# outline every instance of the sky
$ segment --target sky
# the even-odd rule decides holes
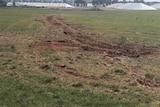
[[[157,1],[160,2],[160,0],[144,0],[147,2],[153,1]]]
[[[151,2],[156,1],[160,2],[160,0],[143,0],[146,2]]]
[[[160,0],[143,0],[146,2],[160,2]],[[133,0],[126,0],[129,1],[135,1]],[[124,0],[120,0],[118,1],[122,1]]]
[[[160,0],[144,0],[145,2],[160,2]],[[127,1],[134,1],[134,0],[127,0]],[[24,1],[30,1],[30,0],[24,0]],[[37,1],[41,1],[41,0],[37,0]],[[119,1],[123,1],[123,0],[119,0]],[[8,0],[6,0],[7,2]],[[20,1],[20,0],[17,0]],[[10,1],[10,0],[9,1]],[[47,0],[46,0],[47,1]],[[50,0],[49,0],[50,1]],[[89,0],[90,1],[90,0]]]
[[[154,2],[155,1],[160,2],[160,0],[143,0],[146,2]],[[135,1],[133,0],[126,0],[129,1]],[[89,1],[91,0],[87,0],[85,1]],[[124,0],[120,0],[118,1],[122,1]]]

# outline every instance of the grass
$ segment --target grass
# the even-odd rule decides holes
[[[126,74],[125,70],[122,68],[117,68],[113,71],[117,74],[123,75]]]
[[[159,38],[159,33],[158,28],[159,30],[160,26],[156,24],[159,23],[158,16],[157,12],[143,11],[109,11],[105,12],[103,11],[97,12],[99,13],[92,11],[94,12],[84,12],[80,17],[77,15],[72,16],[72,18],[68,18],[68,20],[70,20],[73,22],[86,24],[88,26],[92,29],[94,33],[102,35],[105,34],[105,35],[107,34],[111,36],[110,38],[111,40],[116,37],[120,38],[123,37],[129,38],[130,40],[134,42],[136,41],[139,43],[145,43],[149,44],[155,42],[156,40],[158,44],[157,38]],[[149,37],[151,39],[148,41]],[[81,19],[82,20],[77,20],[77,19]],[[154,18],[151,16],[155,16]],[[85,31],[88,32],[88,31],[89,30]],[[89,32],[91,32],[90,30]],[[96,21],[97,20],[99,21]],[[96,29],[98,30],[95,30]],[[142,35],[144,36],[141,36]]]
[[[159,37],[159,33],[160,33],[158,29],[160,28],[159,23],[159,19],[158,21],[159,14],[157,14],[157,11],[128,11],[130,12],[126,11],[125,12],[121,11],[106,11],[108,12],[101,11],[97,12],[93,11],[90,12],[86,11],[81,11],[77,13],[77,11],[64,11],[56,10],[58,11],[53,10],[49,10],[41,9],[41,11],[38,10],[40,9],[21,9],[23,10],[16,8],[18,9],[1,9],[0,11],[2,11],[0,16],[1,22],[0,32],[4,32],[7,28],[7,31],[14,32],[14,31],[23,33],[27,31],[30,32],[39,32],[42,26],[43,25],[34,20],[38,19],[37,18],[44,14],[53,14],[51,13],[58,14],[56,15],[61,14],[61,17],[66,17],[66,20],[72,23],[80,24],[82,23],[91,29],[88,32],[88,29],[84,30],[84,32],[91,33],[95,33],[100,35],[108,35],[111,41],[115,38],[119,38],[124,37],[130,39],[131,42],[135,42],[148,44],[152,44],[160,42]],[[78,15],[81,14],[81,16]],[[10,15],[5,15],[8,14]]]
[[[125,44],[134,43],[149,45],[155,45],[159,44],[160,40],[159,34],[160,24],[158,11],[93,11],[71,10],[33,9],[35,8],[0,8],[0,64],[0,106],[7,106],[26,107],[31,106],[49,107],[53,106],[62,107],[60,106],[69,107],[102,107],[106,106],[113,107],[153,107],[158,105],[159,97],[158,88],[154,87],[149,88],[143,87],[135,80],[140,77],[155,78],[158,82],[160,75],[159,70],[160,58],[159,54],[144,56],[137,58],[131,58],[123,56],[117,57],[100,56],[99,54],[81,50],[64,50],[56,51],[51,49],[41,50],[31,49],[32,45],[40,42],[46,39],[53,40],[60,40],[64,38],[54,32],[50,34],[46,37],[46,30],[44,25],[38,21],[43,15],[48,15],[53,14],[62,18],[65,22],[73,24],[84,25],[81,31],[83,35],[93,36],[97,37],[98,41],[105,42],[116,42]],[[79,72],[77,73],[83,77],[77,77],[72,74],[65,73],[69,68],[73,72]],[[65,67],[57,67],[57,65],[65,65]],[[94,77],[98,78],[97,81]]]
[[[125,99],[118,100],[118,98],[109,98],[112,96],[109,96],[103,93],[93,93],[88,90],[85,90],[81,91],[78,89],[65,89],[58,87],[42,87],[34,85],[35,84],[30,85],[20,82],[20,81],[10,77],[4,76],[0,76],[1,87],[0,92],[1,95],[0,98],[1,99],[0,104],[2,106],[15,106],[19,107],[24,106],[24,107],[33,106],[92,106],[96,107],[97,106],[101,106],[110,105],[110,107],[115,107],[124,106],[124,107],[128,106],[133,107],[137,107],[138,105],[139,104],[135,101],[136,102],[130,102],[129,100]]]
[[[5,52],[12,51],[10,52],[15,51],[15,46],[11,44],[0,44],[0,52]]]

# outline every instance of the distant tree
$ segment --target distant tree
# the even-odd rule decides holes
[[[144,0],[140,0],[141,3],[144,3]]]
[[[144,3],[144,0],[134,0],[134,3]]]
[[[5,7],[7,3],[5,0],[0,0],[0,7]]]
[[[93,0],[92,3],[94,5],[102,5],[103,4],[104,5],[105,3],[106,5],[108,0]]]
[[[112,3],[112,0],[107,0],[106,4],[109,5]]]
[[[93,5],[97,5],[98,3],[98,1],[97,0],[93,0],[92,3]]]
[[[113,0],[112,3],[118,3],[118,0]]]
[[[13,0],[12,3],[13,1],[13,6],[16,6],[15,3],[17,1]]]
[[[123,0],[123,3],[127,3],[127,1],[125,0]]]
[[[63,3],[67,3],[67,0],[63,0]]]
[[[76,5],[79,6],[87,6],[87,2],[84,0],[75,0]]]
[[[92,3],[94,5],[109,5],[113,3],[118,3],[120,1],[116,0],[93,0]],[[126,1],[127,0],[125,0],[125,1]]]
[[[134,3],[138,3],[138,0],[134,0]]]

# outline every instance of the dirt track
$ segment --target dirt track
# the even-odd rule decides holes
[[[61,19],[56,16],[52,15],[48,16],[46,16],[39,20],[41,22],[50,29],[56,29],[57,27],[61,29],[62,31],[59,33],[62,35],[58,35],[63,37],[66,39],[63,41],[43,41],[40,43],[35,45],[34,47],[37,49],[41,49],[50,48],[54,50],[73,49],[81,49],[85,51],[90,51],[104,54],[111,57],[119,56],[138,57],[144,55],[152,54],[153,53],[160,49],[157,47],[146,46],[142,46],[137,44],[129,44],[111,43],[104,43],[99,41],[95,38],[93,38],[93,36],[84,35],[80,33],[80,26],[76,25],[73,25],[66,23]]]
[[[86,35],[81,33],[82,27],[85,27],[81,25],[75,25],[66,23],[63,19],[61,19],[54,15],[48,15],[50,16],[45,16],[40,19],[39,21],[44,24],[45,29],[46,27],[45,37],[41,40],[42,41],[37,43],[29,45],[29,47],[32,51],[32,49],[39,51],[47,49],[51,49],[55,51],[76,50],[89,51],[89,52],[98,53],[100,56],[109,58],[114,59],[115,57],[124,56],[132,58],[135,58],[146,55],[151,55],[157,52],[159,52],[159,46],[148,46],[136,44],[128,44],[114,43],[110,43],[98,41],[99,39],[92,35]],[[92,81],[105,81],[104,79],[96,75],[92,74],[85,74],[81,73],[81,69],[80,69],[66,65],[64,66],[60,64],[54,63],[53,65],[60,71],[58,74],[64,77],[68,77],[73,78]],[[153,79],[142,77],[135,73],[135,69],[133,66],[132,68],[128,65],[124,65],[125,68],[126,66],[127,71],[131,73],[130,75],[134,74],[136,77],[132,80],[130,81],[134,81],[141,86],[154,87],[160,87],[160,82],[155,79]],[[55,31],[56,33],[58,32],[57,36],[61,38],[63,38],[59,40],[54,38]],[[52,35],[51,38],[53,39],[46,39],[46,35],[47,37],[48,35]],[[107,78],[107,82],[111,81],[111,83],[116,80],[108,79]]]

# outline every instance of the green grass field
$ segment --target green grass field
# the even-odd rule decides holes
[[[153,54],[141,56],[137,58],[133,58],[124,56],[111,57],[88,51],[67,49],[58,51],[51,49],[38,50],[31,47],[30,45],[39,43],[44,40],[64,40],[64,39],[60,32],[60,28],[55,26],[53,29],[47,29],[44,24],[39,21],[42,17],[49,15],[55,15],[63,20],[61,21],[74,25],[79,25],[83,26],[80,30],[82,36],[86,36],[97,39],[97,41],[108,43],[139,44],[145,46],[159,46],[160,38],[160,22],[159,18],[160,16],[159,11],[96,11],[74,10],[59,10],[45,9],[23,8],[0,8],[0,107],[80,107],[160,107],[160,56],[159,51]],[[70,69],[69,73],[65,72]],[[142,80],[143,83],[137,82]]]

